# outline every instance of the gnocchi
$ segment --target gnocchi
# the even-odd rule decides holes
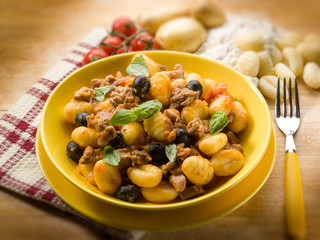
[[[102,160],[99,160],[94,166],[93,173],[94,171],[94,179],[97,186],[99,190],[100,190],[104,193],[111,195],[115,193],[118,188],[121,184],[121,176],[120,172],[117,167],[113,166],[110,165]]]
[[[66,154],[72,161],[76,162],[76,168],[80,176],[103,193],[114,197],[123,201],[134,202],[164,203],[193,198],[198,196],[217,186],[214,182],[215,168],[212,158],[225,150],[229,149],[236,139],[239,151],[244,152],[241,143],[236,134],[244,130],[249,119],[246,109],[240,102],[234,101],[232,96],[227,90],[226,84],[185,69],[182,65],[178,64],[171,70],[157,63],[152,59],[144,55],[138,54],[140,61],[145,61],[144,70],[149,72],[149,76],[130,74],[126,76],[117,71],[115,76],[109,75],[103,79],[93,79],[91,88],[83,87],[74,94],[72,99],[64,106],[64,122],[73,124],[73,128],[67,148]],[[228,173],[241,168],[237,154],[231,152],[232,166],[221,157],[217,166],[218,172],[225,168]],[[213,127],[219,120],[211,116],[220,111],[216,116],[223,117],[224,124],[220,130]],[[112,85],[105,97],[97,98],[96,95],[104,86]],[[85,101],[78,99],[82,92],[85,96]],[[257,56],[261,53],[252,52]]]
[[[263,37],[260,33],[256,32],[248,32],[239,35],[235,38],[234,43],[237,47],[243,50],[248,51],[253,51],[258,52],[264,49],[265,41]]]
[[[303,70],[303,60],[299,53],[295,48],[291,47],[287,47],[283,49],[283,54],[284,64],[286,64],[291,70],[295,76],[299,76],[302,74]]]
[[[246,51],[239,57],[237,65],[237,68],[242,74],[247,75],[251,77],[255,77],[258,75],[260,63],[258,54],[252,51]]]
[[[146,200],[150,202],[157,203],[164,203],[172,201],[177,198],[178,194],[178,193],[172,186],[172,185],[165,181],[163,181],[158,185],[154,187],[150,188],[141,187],[141,193]]]
[[[225,150],[222,150],[212,156],[211,161],[212,162],[215,173],[215,175],[220,176],[230,176],[236,173],[243,167],[244,163],[244,159],[242,153],[237,150],[233,149],[229,149]]]
[[[157,186],[161,182],[162,176],[162,172],[159,168],[155,166],[150,164],[145,164],[147,165],[136,166],[138,167],[132,167],[128,168],[127,173],[128,176],[130,180],[131,181],[136,185],[140,187],[151,188]]]
[[[203,185],[209,183],[213,177],[214,173],[214,169],[213,165],[209,160],[204,158],[200,156],[192,156],[187,158],[183,161],[181,168],[182,167],[183,172],[190,181],[191,182],[196,185]]]
[[[305,62],[314,62],[320,65],[320,47],[318,47],[314,44],[310,43],[301,43],[297,45],[297,50],[300,54]]]
[[[209,134],[204,136],[198,140],[197,145],[200,151],[206,155],[208,156],[212,156],[212,155],[220,150],[227,144],[228,140],[227,135],[223,133],[219,133],[214,135]]]
[[[316,89],[320,88],[320,66],[313,62],[310,62],[306,64],[303,71],[303,79],[306,84],[310,87],[314,89]]]
[[[186,124],[196,118],[204,119],[208,118],[209,112],[208,106],[207,102],[197,99],[191,104],[183,108],[182,112],[181,110],[181,115],[183,119]]]
[[[283,63],[279,63],[275,65],[275,75],[281,79],[285,79],[283,78],[290,79],[288,78],[294,79],[296,78],[295,74],[291,71],[291,69]],[[286,81],[287,85],[288,88],[289,86],[289,81]],[[294,84],[293,85],[292,83],[291,88],[294,88]]]
[[[273,63],[271,58],[267,51],[263,51],[258,53],[259,59],[259,70],[258,74],[260,78],[261,77],[268,75],[272,75],[274,74]]]
[[[275,100],[276,98],[277,86],[277,82],[278,78],[275,76],[265,76],[261,78],[259,84],[259,89],[263,95],[269,98],[270,99]],[[283,79],[280,79],[280,98],[283,99]],[[286,94],[286,98],[288,99],[288,94]],[[288,92],[287,86],[286,88],[286,92]]]
[[[234,113],[234,118],[232,122],[228,124],[228,127],[232,132],[237,133],[241,132],[246,126],[248,122],[248,114],[246,110],[240,102],[234,100],[231,111]]]

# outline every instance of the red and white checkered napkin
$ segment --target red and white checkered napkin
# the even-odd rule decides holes
[[[0,120],[0,186],[4,187],[18,193],[50,204],[62,210],[69,212],[82,219],[86,219],[89,225],[96,227],[114,239],[138,239],[143,235],[144,231],[128,231],[112,228],[98,223],[85,217],[70,207],[55,193],[44,177],[38,163],[35,148],[35,138],[40,119],[40,115],[45,102],[49,95],[56,86],[60,82],[70,74],[82,66],[82,60],[85,54],[92,48],[98,46],[99,42],[107,35],[106,30],[102,28],[95,28],[92,32],[85,37],[72,51],[30,88],[10,109]]]

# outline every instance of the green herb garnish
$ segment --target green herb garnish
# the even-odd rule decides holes
[[[170,163],[174,163],[176,159],[177,153],[177,149],[176,144],[172,143],[173,144],[167,144],[165,147],[165,153],[170,162]]]
[[[162,107],[162,103],[158,101],[154,100],[150,100],[152,101],[147,101],[141,104],[133,110],[137,113],[137,114],[139,118],[146,119],[147,119],[153,116],[157,113],[159,112]]]
[[[155,100],[151,100],[143,103],[137,107],[132,110],[125,109],[121,109],[114,114],[110,120],[109,123],[116,126],[123,126],[135,121],[139,118],[142,119],[147,119],[152,117],[159,112],[162,106],[160,102]]]
[[[212,115],[212,116],[209,122],[209,126],[211,131],[211,135],[212,133],[213,135],[220,132],[228,123],[228,118],[224,112],[223,111],[219,111]]]
[[[105,95],[111,90],[115,88],[113,85],[109,85],[105,86],[97,88],[94,89],[95,93],[94,98],[95,99],[100,102],[104,100],[105,99]]]
[[[104,148],[103,161],[113,166],[117,166],[119,164],[120,160],[120,155],[119,151],[116,150],[110,146],[107,146]]]
[[[144,75],[148,77],[149,75],[149,70],[145,62],[143,55],[137,55],[129,65],[126,70],[127,73],[133,75]]]

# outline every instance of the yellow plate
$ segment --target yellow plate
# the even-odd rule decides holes
[[[63,109],[69,100],[73,98],[74,92],[84,86],[90,86],[90,80],[94,78],[104,77],[108,74],[115,74],[118,70],[124,73],[126,68],[132,59],[135,53],[122,54],[106,58],[88,65],[73,73],[57,86],[48,99],[44,107],[40,123],[40,132],[44,147],[49,158],[61,174],[73,184],[95,197],[103,200],[107,203],[114,204],[118,206],[143,210],[165,210],[177,208],[183,208],[204,202],[211,198],[221,194],[245,178],[261,159],[265,152],[270,141],[270,137],[272,133],[271,124],[271,119],[269,109],[263,97],[257,88],[248,81],[240,74],[234,70],[220,63],[204,58],[195,55],[178,52],[162,51],[148,51],[144,53],[157,62],[166,66],[171,70],[178,63],[182,64],[188,72],[195,72],[206,78],[211,78],[219,82],[221,81],[226,83],[228,88],[228,92],[231,93],[235,100],[240,101],[248,111],[249,117],[248,124],[246,128],[241,134],[242,145],[244,149],[246,162],[245,166],[236,174],[224,183],[218,186],[207,193],[196,198],[178,202],[162,204],[138,203],[129,203],[104,194],[91,184],[76,171],[76,164],[68,158],[65,152],[67,144],[70,140],[71,133],[74,127],[64,121],[63,113]]]
[[[168,230],[184,228],[201,224],[223,216],[231,212],[249,200],[263,185],[269,176],[273,168],[276,158],[277,147],[275,131],[273,126],[273,132],[266,152],[261,160],[251,172],[240,182],[221,194],[203,203],[183,208],[159,211],[155,210],[151,210],[145,211],[119,207],[113,204],[109,204],[102,200],[94,197],[86,192],[81,190],[68,181],[54,166],[46,154],[44,149],[39,131],[37,132],[36,145],[36,150],[39,162],[43,172],[47,180],[58,195],[69,205],[83,214],[97,221],[110,226],[128,229],[163,230]]]

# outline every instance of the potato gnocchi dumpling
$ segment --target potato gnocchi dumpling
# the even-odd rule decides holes
[[[304,65],[303,59],[299,53],[296,49],[296,48],[291,47],[287,47],[283,49],[283,54],[284,64],[286,64],[296,76],[300,76],[302,74]]]
[[[274,73],[273,63],[271,58],[267,51],[263,51],[258,53],[259,59],[259,70],[258,74],[260,78],[261,77],[268,75],[273,75]]]
[[[182,112],[181,110],[181,115],[183,119],[186,124],[196,118],[204,119],[208,118],[209,112],[208,106],[207,102],[198,99],[194,101],[194,102],[187,106],[183,108]]]
[[[158,167],[151,164],[145,164],[147,165],[143,165],[135,167],[131,167],[127,170],[127,174],[131,182],[140,187],[151,188],[156,186],[161,182],[162,176],[162,172]]]
[[[246,51],[239,57],[237,65],[237,69],[243,74],[248,76],[255,77],[258,75],[259,71],[260,62],[259,57],[257,53],[252,51]]]
[[[245,162],[242,153],[237,150],[233,149],[225,149],[227,150],[222,150],[212,156],[211,161],[213,165],[213,167],[215,171],[215,175],[220,176],[230,176],[238,172],[243,166]]]
[[[316,89],[320,88],[320,69],[319,65],[313,62],[310,62],[306,64],[303,71],[303,79],[306,84],[310,87],[314,89]]]
[[[283,63],[278,63],[277,65],[276,63],[274,70],[275,68],[275,75],[281,79],[287,78],[286,79],[288,80],[289,78],[294,79],[296,78],[295,74],[292,72],[290,68]],[[287,87],[289,87],[289,81],[286,81]],[[291,88],[294,88],[294,84],[293,85],[292,83]]]
[[[265,76],[261,78],[259,84],[259,89],[263,95],[269,98],[270,99],[274,100],[276,99],[277,85],[278,77],[274,76]],[[283,79],[280,79],[280,98],[283,99]],[[286,86],[286,93],[288,93],[288,89]],[[288,94],[286,94],[286,99],[288,99]]]
[[[204,158],[200,156],[193,156],[185,159],[182,164],[182,170],[183,172],[190,181],[191,182],[196,185],[202,185],[206,184],[210,182],[214,174],[214,169],[213,165],[209,160]]]
[[[245,51],[253,51],[258,52],[264,49],[265,41],[263,37],[260,33],[256,32],[248,32],[239,35],[235,38],[234,43],[237,47]]]
[[[141,190],[140,189],[142,195],[147,201],[155,203],[165,203],[171,201],[172,201],[177,198],[178,194],[178,192],[173,188],[171,184],[170,185],[167,181],[163,181],[158,185],[154,187],[150,188],[148,188],[142,187]]]
[[[233,97],[226,84],[188,69],[178,63],[171,70],[143,54],[136,54],[126,69],[128,76],[118,71],[115,76],[107,74],[105,78],[94,78],[88,85],[76,90],[71,100],[65,105],[63,118],[67,125],[66,129],[73,127],[67,147],[66,155],[81,177],[103,193],[124,201],[141,203],[146,202],[159,204],[180,201],[196,197],[207,192],[223,183],[217,182],[215,176],[227,176],[235,174],[244,164],[243,154],[244,150],[241,145],[242,138],[237,135],[243,131],[250,120],[249,114],[243,105]],[[257,52],[252,52],[257,59],[259,64],[259,58]],[[268,74],[268,70],[261,70],[261,74]],[[140,67],[136,68],[136,62],[143,63]],[[264,57],[268,57],[268,53],[261,53]]]

